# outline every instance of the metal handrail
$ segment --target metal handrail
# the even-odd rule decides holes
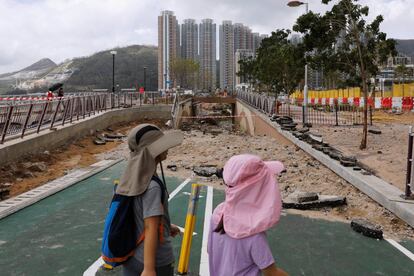
[[[59,124],[63,126],[66,123],[72,123],[111,109],[118,108],[126,108],[148,104],[154,105],[169,104],[172,100],[168,96],[164,97],[158,92],[148,92],[141,94],[137,92],[123,92],[119,93],[90,93],[79,95],[71,95],[59,98],[50,98],[45,100],[24,102],[15,102],[11,104],[0,106],[0,144],[2,144],[7,140],[18,138],[22,138],[26,135],[48,129],[53,129]]]

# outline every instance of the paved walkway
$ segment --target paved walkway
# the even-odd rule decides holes
[[[103,171],[14,214],[0,220],[0,265],[5,275],[91,275],[99,266],[100,247],[104,220],[112,194],[114,180],[119,178],[125,164],[122,162]],[[352,231],[348,224],[312,219],[284,213],[278,226],[268,232],[268,238],[277,263],[292,275],[412,275],[414,268],[414,258],[409,250],[414,250],[414,244],[411,240],[392,244],[386,241],[377,241],[363,236]],[[202,192],[197,214],[197,219],[190,260],[190,270],[193,275],[208,275],[205,234],[207,232],[210,211],[224,199],[224,192],[205,188]],[[172,221],[180,226],[184,226],[191,181],[183,181],[173,178],[167,178],[170,195],[170,210]],[[178,259],[181,238],[176,238],[173,243],[175,254]],[[119,270],[108,273],[99,273],[99,275],[120,275]],[[402,245],[408,252],[402,253]]]

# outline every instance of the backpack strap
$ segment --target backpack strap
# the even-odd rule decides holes
[[[161,189],[161,203],[163,204],[165,199],[166,189],[165,185],[161,179],[157,176],[154,175],[151,180],[153,180],[158,183]]]
[[[157,183],[158,183],[161,189],[161,203],[164,209],[164,202],[165,198],[166,190],[165,184],[162,182],[160,178],[154,175],[151,180],[153,180]],[[163,217],[161,217],[158,229],[158,234],[160,243],[162,243],[164,242],[164,238],[163,234],[164,230],[164,226],[163,221],[164,221]],[[137,246],[142,242],[144,241],[145,237],[144,231],[139,237],[137,241]]]

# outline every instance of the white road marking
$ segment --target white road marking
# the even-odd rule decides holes
[[[83,276],[94,276],[98,270],[99,268],[104,262],[101,257],[93,263],[84,273]],[[168,201],[170,201],[191,181],[191,178],[187,178],[184,182],[179,185],[170,195]],[[180,227],[180,231],[184,232],[184,229]],[[193,235],[197,235],[198,234],[194,232]]]
[[[191,178],[187,178],[184,182],[179,185],[170,195],[169,197],[169,201],[179,193],[191,180]]]
[[[183,227],[177,226],[182,234],[183,234],[185,229]],[[193,236],[197,235],[197,233],[195,232],[193,232]]]
[[[386,241],[388,242],[397,249],[413,261],[414,261],[414,254],[404,247],[394,240],[385,238]]]
[[[181,192],[185,195],[191,195],[191,193],[189,192]],[[204,198],[204,196],[200,195],[199,194],[199,198]]]
[[[98,270],[104,263],[103,259],[101,257],[95,261],[83,274],[83,276],[95,276],[95,275]]]
[[[200,267],[199,272],[200,276],[208,276],[210,275],[209,268],[208,255],[207,251],[208,239],[210,224],[210,220],[212,215],[213,205],[213,188],[209,186],[207,188],[207,196],[205,209],[204,224],[203,232],[202,247],[201,252]]]

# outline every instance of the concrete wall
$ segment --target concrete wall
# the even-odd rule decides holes
[[[176,114],[176,120],[174,123],[174,128],[179,129],[182,123],[185,122],[189,121],[189,122],[193,121],[190,119],[182,118],[183,116],[185,117],[190,116],[194,116],[193,109],[193,101],[191,98],[183,101],[178,104],[178,110]]]
[[[278,143],[286,145],[291,144],[291,142],[281,135],[278,131],[259,116],[256,115],[256,110],[244,103],[238,100],[236,104],[236,108],[235,115],[241,117],[236,117],[236,122],[242,131],[246,132],[248,134],[253,136],[257,135],[262,136],[268,136],[276,139]]]
[[[47,150],[51,150],[67,143],[73,140],[95,132],[98,129],[104,129],[112,125],[120,123],[133,121],[146,118],[153,119],[163,119],[168,120],[171,116],[171,106],[165,105],[161,106],[145,106],[134,108],[112,110],[92,116],[76,122],[72,124],[68,123],[64,126],[57,126],[57,130],[46,130],[42,131],[38,134],[31,134],[26,136],[22,139],[16,139],[6,142],[0,146],[0,165],[15,161],[29,154],[35,154]]]

